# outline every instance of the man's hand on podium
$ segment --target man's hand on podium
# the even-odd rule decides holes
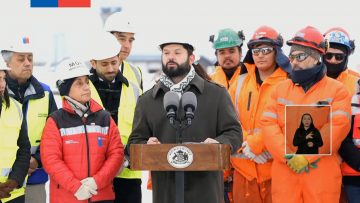
[[[161,144],[159,140],[155,137],[150,137],[148,141],[147,140],[147,144]]]

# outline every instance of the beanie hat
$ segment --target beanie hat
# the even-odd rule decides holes
[[[307,54],[313,58],[317,60],[319,60],[321,56],[320,52],[316,50],[309,47],[299,45],[295,44],[294,43],[291,47],[290,52],[290,54],[295,51],[302,51]]]
[[[71,79],[67,79],[62,81],[63,80],[58,80],[57,82],[57,86],[59,90],[59,94],[62,96],[68,96],[71,87],[76,78],[69,78]]]

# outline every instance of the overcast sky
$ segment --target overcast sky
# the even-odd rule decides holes
[[[210,34],[214,34],[218,29],[230,27],[236,30],[243,30],[248,41],[256,28],[262,25],[269,25],[278,30],[287,41],[298,30],[307,25],[312,25],[316,27],[322,32],[333,26],[340,26],[349,31],[351,38],[356,39],[356,44],[360,43],[360,24],[358,20],[360,16],[355,0],[329,1],[304,0],[300,1],[254,0],[225,0],[213,1],[179,0],[119,0],[119,5],[121,5],[124,13],[132,17],[138,31],[133,49],[133,54],[160,54],[157,45],[168,36],[183,37],[192,41],[195,45],[199,54],[214,59],[214,52],[208,39]],[[35,59],[52,60],[54,56],[54,35],[63,39],[63,49],[56,51],[65,55],[84,54],[88,48],[88,44],[93,42],[89,38],[90,33],[102,29],[102,21],[99,14],[99,6],[105,2],[118,4],[115,0],[92,0],[93,8],[30,8],[30,0],[0,0],[0,20],[2,27],[0,46],[4,44],[8,39],[16,34],[29,35],[36,46]],[[360,62],[360,50],[356,50],[349,63],[353,70]],[[285,54],[290,49],[285,44]]]

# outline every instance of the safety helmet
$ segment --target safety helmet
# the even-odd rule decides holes
[[[21,37],[17,37],[4,48],[0,51],[8,51],[22,53],[31,53],[33,52],[33,48],[30,42],[30,41],[29,37],[25,36]]]
[[[91,54],[90,59],[93,60],[102,60],[110,58],[115,56],[119,54],[121,49],[121,45],[113,35],[107,32],[101,32],[94,35],[94,43],[91,51],[90,52]]]
[[[216,35],[211,35],[209,41],[213,43],[213,48],[216,49],[230,48],[231,47],[239,46],[241,47],[245,38],[243,31],[241,31],[237,32],[232,29],[228,28],[219,30],[217,37]]]
[[[0,56],[0,70],[3,71],[9,70],[11,69],[7,67],[6,63],[3,58],[4,57]]]
[[[261,26],[255,31],[251,39],[247,44],[248,48],[251,49],[255,44],[264,43],[269,43],[276,46],[282,47],[283,45],[283,39],[281,35],[274,29],[272,27],[266,26]]]
[[[81,61],[77,59],[73,59],[71,58],[65,60],[58,65],[57,70],[58,79],[59,79],[57,83],[58,87],[62,82],[68,79],[75,78],[82,76],[87,76],[91,75],[89,68]]]
[[[171,44],[180,44],[186,47],[187,48],[188,48],[192,51],[196,50],[195,49],[195,46],[194,48],[193,43],[186,41],[188,40],[180,39],[176,40],[172,39],[173,40],[166,40],[159,44],[159,48],[161,51],[164,47],[165,46]]]
[[[113,32],[114,31],[119,32],[136,33],[136,32],[133,26],[130,22],[128,16],[127,16],[120,12],[115,12],[106,19],[104,26],[105,31],[109,32]]]
[[[287,41],[287,45],[291,46],[295,44],[307,47],[314,49],[318,51],[322,54],[326,54],[325,53],[329,46],[329,43],[325,40],[323,36],[318,29],[315,28],[311,26],[308,26],[298,31],[293,38]]]
[[[355,48],[354,40],[350,40],[350,37],[347,31],[340,27],[336,27],[329,29],[324,35],[325,39],[330,43],[333,43],[343,45],[348,49],[348,53],[350,53],[350,54],[354,52]]]

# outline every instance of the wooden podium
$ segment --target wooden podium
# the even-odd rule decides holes
[[[166,171],[220,171],[226,169],[230,169],[230,146],[226,144],[212,144],[194,143],[189,144],[183,143],[185,144],[132,144],[130,147],[130,162],[132,170]],[[186,167],[182,166],[179,169],[177,166],[173,166],[170,162],[185,162]],[[193,161],[189,164],[190,158]],[[190,149],[190,152],[187,150]]]

